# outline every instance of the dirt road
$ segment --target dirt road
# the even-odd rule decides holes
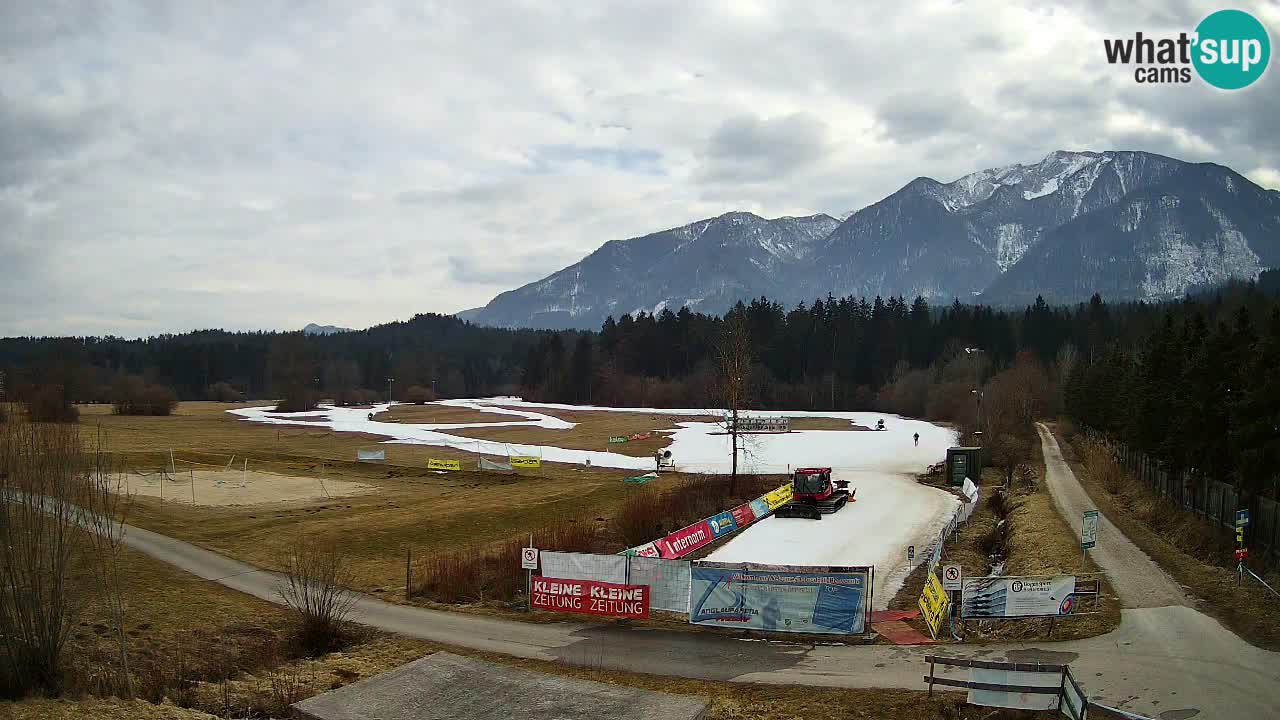
[[[1099,516],[1097,545],[1088,553],[1105,572],[1125,608],[1145,608],[1190,605],[1180,585],[1126,537],[1104,516]],[[1037,429],[1040,434],[1046,467],[1046,482],[1059,512],[1079,536],[1085,511],[1096,508],[1064,459],[1056,439],[1044,424],[1037,423]]]

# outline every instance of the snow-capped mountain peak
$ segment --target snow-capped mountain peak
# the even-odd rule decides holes
[[[1192,284],[1256,275],[1260,268],[1280,266],[1280,193],[1263,190],[1239,174],[1214,164],[1192,164],[1149,153],[1125,151],[1089,152],[1055,151],[1032,163],[1000,166],[969,173],[947,184],[920,176],[892,194],[841,219],[825,215],[767,218],[740,210],[637,238],[609,241],[581,261],[539,281],[500,295],[474,315],[473,321],[489,325],[594,328],[606,317],[631,312],[675,312],[684,307],[717,314],[736,302],[762,295],[788,305],[832,294],[861,296],[920,295],[935,303],[980,295],[989,302],[1023,302],[1039,293],[1060,301],[1083,299],[1100,289],[1111,299],[1165,297],[1183,292]]]

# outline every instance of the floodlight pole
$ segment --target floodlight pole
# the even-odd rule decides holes
[[[388,402],[389,408],[393,400],[393,388],[394,378],[388,377],[386,379],[388,383]]]

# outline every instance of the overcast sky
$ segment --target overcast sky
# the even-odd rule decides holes
[[[877,201],[920,174],[946,182],[981,167],[1036,161],[1054,149],[1137,149],[1228,165],[1267,187],[1280,188],[1280,69],[1272,67],[1255,86],[1228,94],[1202,85],[1138,86],[1130,69],[1106,65],[1100,38],[1191,31],[1203,15],[1225,6],[1250,10],[1277,37],[1280,9],[1275,2],[1220,5],[1174,2],[1072,4],[1068,7],[900,0],[889,3],[714,1],[373,3],[133,2],[0,2],[0,334],[147,334],[200,328],[298,328],[310,321],[360,327],[430,311],[457,312],[574,262],[609,239],[630,237],[739,209],[770,216],[849,211]]]

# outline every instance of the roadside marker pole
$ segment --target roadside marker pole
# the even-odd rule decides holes
[[[194,469],[189,469],[190,476],[191,482],[191,487],[192,501],[193,507],[196,503],[195,494],[194,473]]]
[[[527,568],[526,572],[527,576],[526,595],[527,611],[531,611],[531,584],[532,570]],[[533,538],[533,532],[530,533],[529,547],[534,547]]]
[[[406,579],[405,596],[406,600],[411,599],[411,547],[406,545]]]

